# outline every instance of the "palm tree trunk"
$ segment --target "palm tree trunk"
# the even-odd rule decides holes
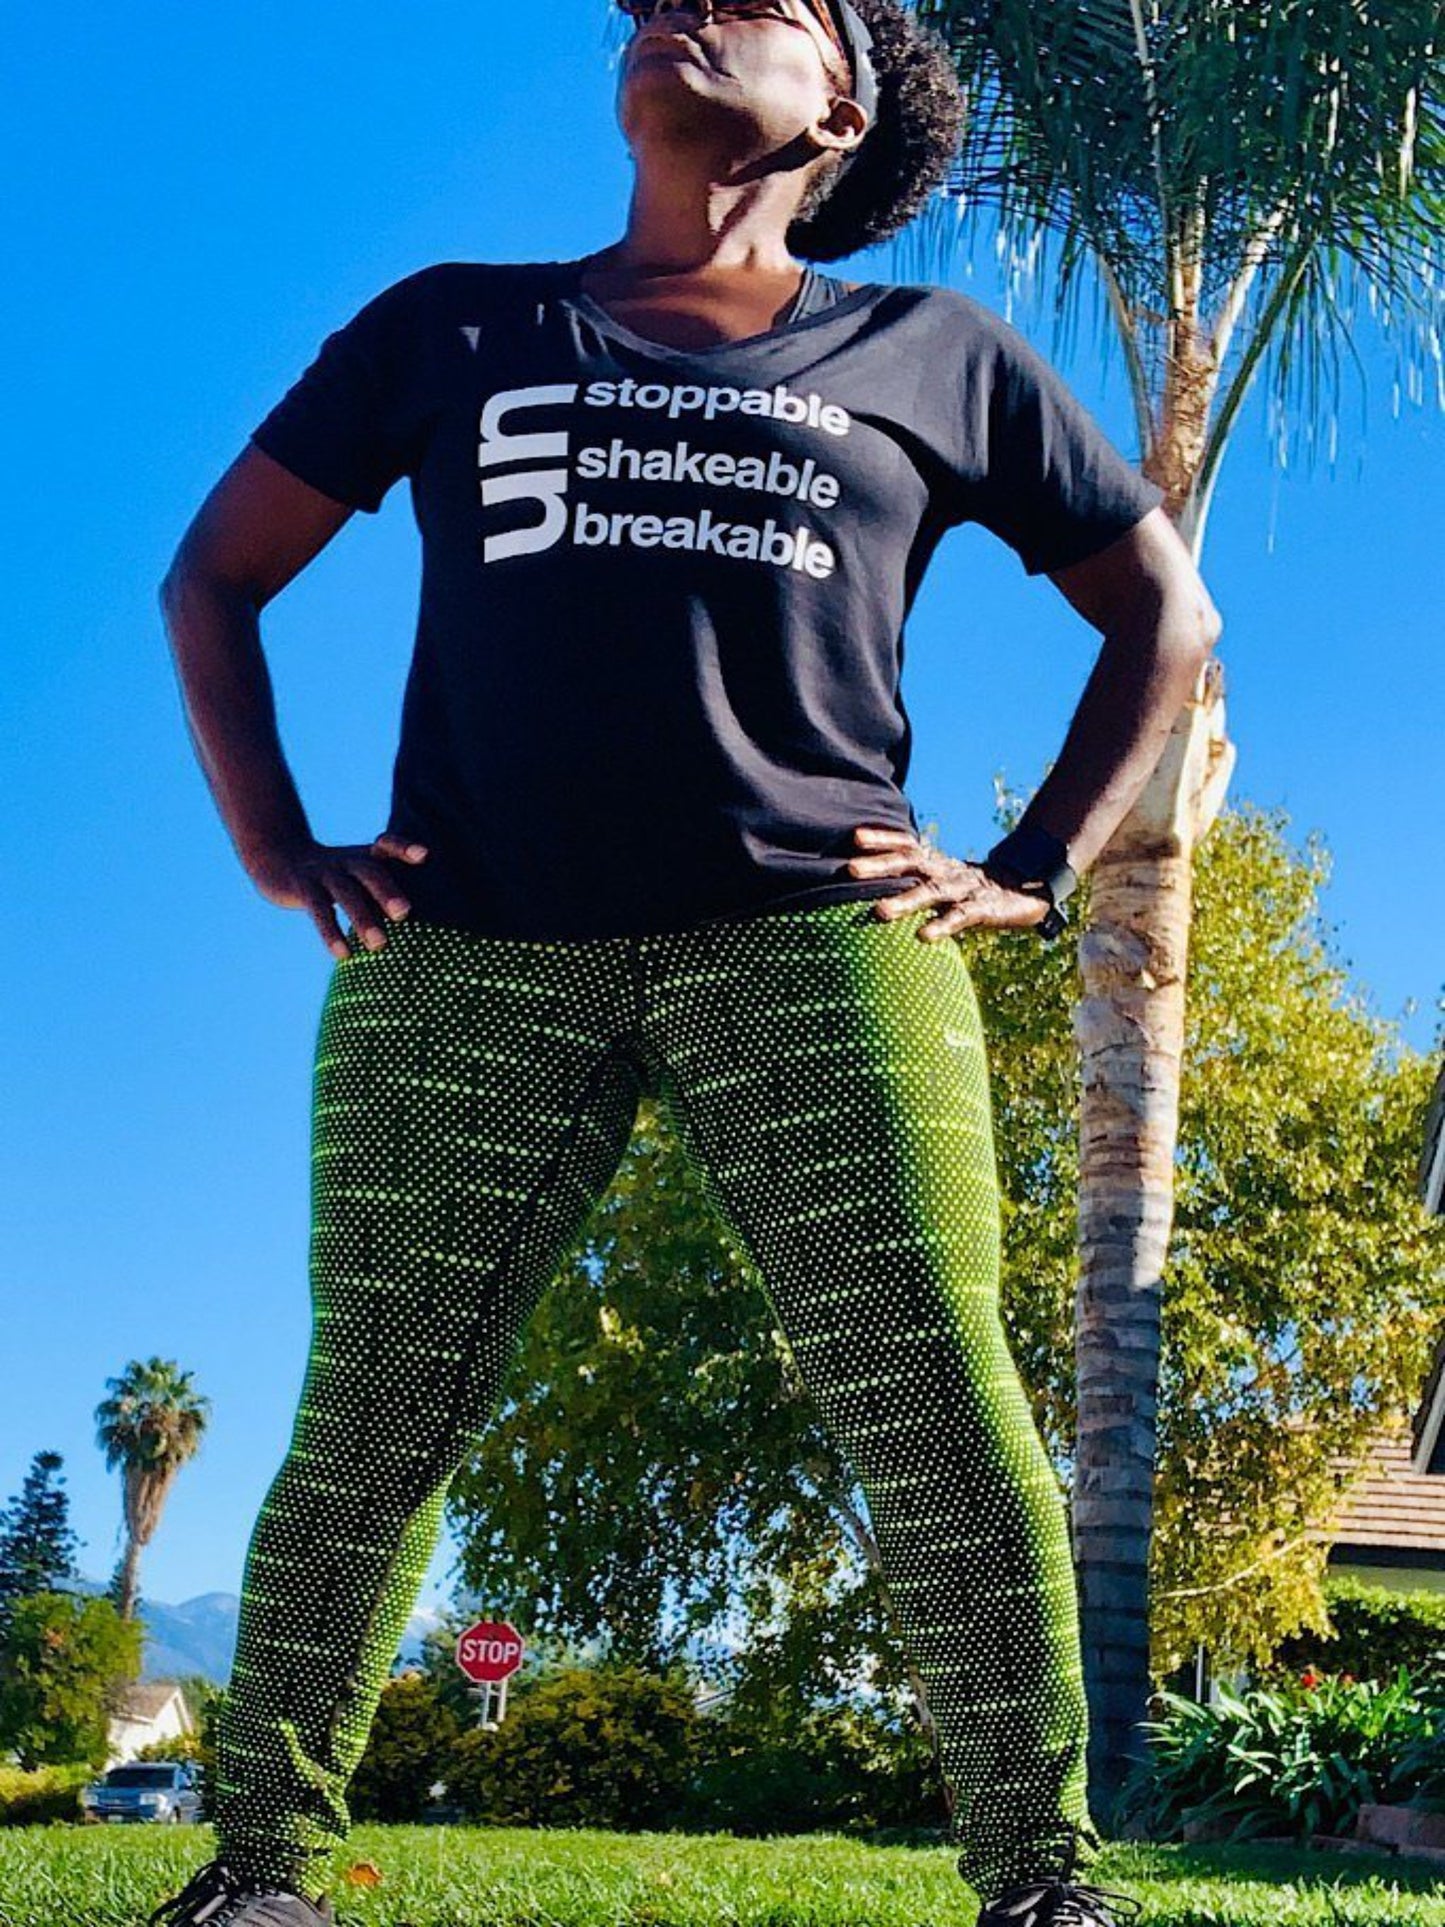
[[[1071,1510],[1090,1721],[1090,1784],[1096,1818],[1107,1827],[1127,1767],[1146,1750],[1134,1726],[1146,1716],[1150,1690],[1148,1578],[1160,1347],[1160,1283],[1171,1228],[1191,895],[1191,852],[1216,815],[1233,763],[1233,749],[1224,734],[1223,665],[1213,655],[1178,718],[1149,783],[1090,871],[1090,921],[1078,944],[1083,993],[1074,1016],[1082,1063],[1078,1221],[1080,1271],[1075,1303],[1078,1427]]]
[[[121,1617],[127,1620],[133,1618],[138,1589],[138,1567],[141,1547],[134,1533],[128,1533],[120,1576],[118,1609]]]

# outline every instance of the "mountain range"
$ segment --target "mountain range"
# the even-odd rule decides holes
[[[137,1613],[146,1629],[141,1675],[142,1680],[174,1679],[198,1673],[222,1686],[228,1682],[235,1644],[240,1602],[238,1595],[220,1591],[201,1594],[178,1604],[156,1601],[142,1594]],[[436,1608],[420,1608],[411,1615],[398,1650],[403,1661],[420,1661],[423,1637],[439,1623],[442,1616]],[[106,1591],[106,1583],[83,1579],[74,1582],[75,1590],[96,1594]]]

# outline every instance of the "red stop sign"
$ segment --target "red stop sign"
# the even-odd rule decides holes
[[[478,1621],[462,1633],[458,1639],[456,1654],[458,1665],[475,1682],[498,1682],[508,1677],[520,1667],[523,1656],[523,1643],[515,1628],[507,1622]]]

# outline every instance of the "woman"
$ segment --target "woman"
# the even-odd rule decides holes
[[[311,1874],[349,1829],[344,1794],[440,1528],[449,1479],[483,1433],[520,1330],[616,1172],[644,1091],[663,1101],[716,1206],[751,1253],[810,1390],[865,1490],[901,1632],[931,1698],[964,1873],[991,1924],[1112,1923],[1107,1892],[1078,1880],[1101,1844],[1085,1798],[1086,1716],[1065,1505],[1006,1344],[998,1310],[998,1202],[983,1038],[959,932],[1061,925],[1063,900],[1139,792],[1219,630],[1218,616],[1159,501],[1025,340],[976,302],[942,287],[841,282],[813,268],[899,230],[945,176],[962,113],[946,51],[890,0],[637,0],[617,98],[636,178],[622,239],[577,261],[433,264],[382,291],[331,337],[196,514],[167,577],[162,600],[197,748],[243,865],[270,902],[307,913],[337,960],[321,1017],[315,1078],[311,1349],[292,1441],[254,1527],[217,1771],[217,1856],[150,1918],[185,1927],[305,1927],[332,1915]],[[1013,834],[976,862],[925,845],[904,792],[910,729],[898,689],[904,617],[943,530],[981,520],[1104,635],[1060,756]],[[373,511],[406,474],[425,545],[420,610],[386,832],[366,846],[315,841],[279,746],[257,614],[358,509]]]

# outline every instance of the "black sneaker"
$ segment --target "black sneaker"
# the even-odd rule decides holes
[[[293,1889],[248,1880],[218,1857],[201,1866],[180,1892],[160,1904],[148,1917],[147,1927],[165,1923],[165,1927],[334,1927],[335,1918],[330,1897],[322,1893],[314,1903]]]
[[[1143,1905],[1133,1897],[1088,1884],[1060,1878],[1046,1878],[1010,1887],[987,1903],[978,1916],[977,1927],[1119,1927],[1120,1921],[1137,1919]],[[1131,1911],[1121,1915],[1110,1908],[1121,1903]]]

